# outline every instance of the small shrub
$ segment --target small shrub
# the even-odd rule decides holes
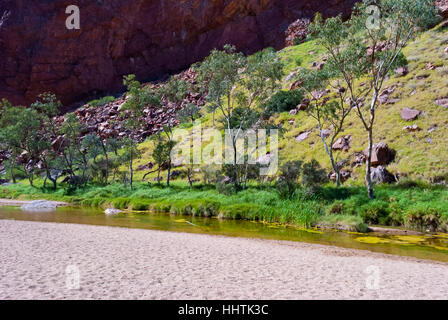
[[[383,201],[371,201],[371,202],[361,207],[359,214],[363,221],[369,224],[387,224],[388,214],[388,203]]]
[[[438,230],[441,224],[442,216],[440,212],[435,208],[430,207],[421,205],[415,208],[410,209],[406,216],[406,225],[409,227],[421,230],[425,230],[434,231]]]
[[[319,188],[325,183],[329,181],[326,171],[322,168],[318,161],[313,159],[309,162],[303,164],[302,171],[302,183],[306,189],[308,193],[312,194],[316,193]]]
[[[297,187],[297,181],[300,175],[302,169],[303,161],[288,161],[281,166],[280,170],[281,174],[275,185],[276,190],[279,194],[280,198],[285,199],[291,199],[294,197]]]
[[[214,184],[216,181],[217,170],[216,166],[210,165],[206,165],[199,170],[201,171],[203,178],[203,183],[206,185],[210,184]]]
[[[448,231],[448,215],[442,215],[440,220],[440,224],[439,229],[442,233],[443,232],[447,233]]]
[[[289,112],[291,110],[296,108],[300,104],[304,96],[301,90],[291,90],[289,91],[280,91],[276,94],[270,98],[270,100],[265,104],[264,108],[266,117],[269,117],[275,113]]]
[[[183,212],[181,212],[185,215],[192,215],[194,214],[193,207],[189,204],[185,206],[184,205]]]
[[[221,194],[228,195],[228,196],[236,193],[237,191],[234,185],[235,184],[230,183],[228,184],[222,181],[222,179],[220,179],[216,184],[216,188],[219,193]]]
[[[400,67],[406,67],[408,64],[409,63],[405,55],[401,52],[394,61],[394,62],[391,68],[390,69],[390,74],[393,74],[396,69]]]
[[[206,201],[203,207],[204,216],[206,217],[210,217],[215,216],[219,213],[220,204],[218,203],[220,202]]]

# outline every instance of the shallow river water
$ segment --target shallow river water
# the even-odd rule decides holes
[[[448,262],[448,234],[428,234],[420,236],[387,235],[374,233],[364,234],[334,231],[325,231],[314,229],[309,229],[247,221],[223,220],[212,218],[174,216],[146,213],[123,213],[113,216],[106,216],[102,210],[70,208],[60,208],[56,211],[50,212],[23,212],[20,208],[0,207],[0,219],[5,219],[33,221],[82,224],[147,229],[177,232],[182,232],[241,237],[295,241],[328,245],[379,252],[398,255]]]

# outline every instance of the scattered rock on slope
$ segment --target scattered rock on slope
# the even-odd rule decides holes
[[[441,98],[436,100],[436,104],[439,106],[444,107],[448,109],[448,98]]]
[[[374,166],[386,165],[388,164],[393,160],[394,156],[394,151],[389,148],[388,144],[384,142],[379,142],[381,143],[374,144],[372,148],[372,154],[371,165]],[[366,157],[367,157],[368,150],[367,149],[363,152]],[[366,161],[366,158],[363,160]]]
[[[408,108],[404,108],[401,112],[401,118],[406,121],[411,121],[415,120],[421,115],[421,111],[413,109]]]
[[[303,132],[298,135],[295,139],[297,140],[295,141],[301,142],[307,139],[309,136],[311,132],[312,131],[305,131],[307,132]]]
[[[408,69],[405,67],[398,67],[398,68],[394,70],[395,74],[397,74],[399,76],[404,76],[408,74]]]
[[[351,135],[347,135],[345,136],[340,138],[332,145],[333,150],[341,150],[346,152],[350,150],[352,137]]]
[[[373,182],[378,184],[385,183],[392,183],[397,182],[397,181],[396,177],[385,168],[383,166],[379,166],[377,167],[373,167],[371,170],[371,178]]]
[[[420,131],[421,129],[420,127],[415,124],[411,126],[406,126],[402,129],[405,131],[412,132]]]
[[[348,180],[351,176],[352,172],[348,170],[341,170],[340,172],[340,176],[341,182],[344,182]],[[336,173],[332,170],[329,176],[330,180],[332,181],[336,181]]]
[[[390,104],[391,101],[396,102],[396,100],[395,99],[391,99],[390,97],[395,91],[397,87],[398,86],[394,85],[384,89],[380,94],[378,98],[378,101],[382,104]]]
[[[322,134],[324,138],[328,138],[331,134],[333,132],[329,129],[324,129],[323,131],[322,129]]]

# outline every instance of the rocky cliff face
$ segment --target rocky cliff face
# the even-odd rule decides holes
[[[46,91],[54,92],[66,104],[121,90],[122,75],[134,73],[141,80],[150,80],[182,69],[206,56],[210,50],[231,42],[245,53],[251,53],[268,46],[281,47],[285,42],[284,33],[290,23],[301,17],[312,17],[316,11],[329,15],[348,13],[355,0],[331,0],[327,1],[305,0],[77,0],[41,0],[37,1],[1,0],[0,8],[0,98],[6,98],[15,103],[28,103],[34,100],[39,93]],[[65,28],[66,7],[74,3],[80,8],[81,30],[69,30]]]

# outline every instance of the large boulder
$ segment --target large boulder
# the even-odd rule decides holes
[[[371,178],[373,182],[378,184],[387,183],[392,183],[397,182],[397,181],[396,177],[392,174],[385,168],[383,166],[379,166],[377,167],[373,167],[371,170]]]
[[[391,150],[387,144],[388,143],[380,142],[381,143],[374,144],[372,148],[372,152],[371,165],[374,166],[386,165],[388,164],[394,159],[395,153],[392,149]],[[367,149],[363,152],[366,157],[365,156],[364,161],[366,161],[367,153],[368,155],[368,151]]]

